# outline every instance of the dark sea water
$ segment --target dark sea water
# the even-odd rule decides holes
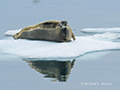
[[[20,58],[16,56],[10,55],[1,55],[0,58],[0,90],[56,90],[110,90],[119,90],[120,88],[120,51],[106,51],[102,52],[99,52],[87,54],[76,59],[76,58],[72,60],[66,60],[62,61],[54,60],[45,61],[47,60],[33,61],[27,61]],[[120,27],[120,11],[119,13],[120,7],[119,5],[120,1],[118,0],[96,0],[65,0],[54,0],[50,1],[46,0],[14,0],[10,1],[2,0],[0,2],[0,39],[4,39],[5,38],[4,33],[9,30],[14,30],[19,29],[25,27],[29,25],[33,25],[43,21],[50,20],[67,20],[72,28],[76,36],[86,35],[85,34],[80,32],[81,29],[86,28],[107,28]]]

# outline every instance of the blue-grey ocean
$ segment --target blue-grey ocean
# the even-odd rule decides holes
[[[52,1],[44,0],[14,0],[10,1],[2,0],[0,2],[0,90],[119,90],[120,88],[120,14],[119,10],[120,10],[119,0],[50,0]],[[19,31],[23,28],[30,25],[34,25],[41,22],[47,20],[67,20],[73,31],[76,37],[76,41],[72,41],[68,43],[60,43],[44,41],[20,40],[15,40],[10,36]]]

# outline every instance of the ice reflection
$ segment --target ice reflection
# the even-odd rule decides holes
[[[25,61],[30,64],[28,65],[33,69],[34,69],[38,72],[45,75],[44,78],[53,78],[55,79],[51,81],[57,81],[57,80],[61,82],[66,82],[70,73],[72,68],[73,68],[75,61],[75,59],[71,61],[59,61],[53,60],[45,61],[47,60],[32,61]]]
[[[33,3],[34,5],[40,3],[40,0],[33,0]]]

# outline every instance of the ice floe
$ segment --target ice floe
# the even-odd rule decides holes
[[[95,34],[92,36],[78,36],[76,37],[76,41],[66,42],[60,43],[56,42],[44,41],[36,40],[31,40],[21,39],[15,40],[11,37],[8,37],[10,38],[0,40],[0,54],[16,55],[17,56],[22,58],[23,59],[37,59],[41,60],[62,59],[73,59],[85,54],[88,53],[100,51],[109,50],[116,50],[120,49],[120,43],[116,42],[112,42],[113,38],[114,39],[120,38],[120,37],[119,33],[114,33],[106,32],[108,33],[99,34]],[[14,33],[21,31],[19,30],[10,30],[5,33],[5,35],[11,35],[9,36],[16,34]],[[108,41],[105,40],[107,39]]]
[[[98,51],[105,50],[120,49],[120,44],[118,43],[111,42],[105,41],[101,41],[90,38],[84,37],[77,37],[77,39],[78,40],[67,43],[66,42],[64,43],[60,43],[44,41],[39,41],[23,40],[13,40],[15,39],[7,40],[0,40],[0,53],[3,54],[9,54],[16,55],[23,58],[31,58],[38,59],[36,58],[43,59],[54,59],[58,58],[60,59],[71,58],[75,58],[81,56],[79,55],[84,55],[86,53]]]

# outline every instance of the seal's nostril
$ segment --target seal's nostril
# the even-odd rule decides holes
[[[64,29],[65,30],[67,30],[66,26]]]
[[[63,39],[66,41],[67,41],[67,39]]]

